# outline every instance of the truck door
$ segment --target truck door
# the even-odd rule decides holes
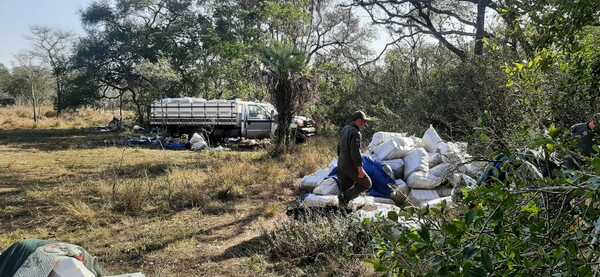
[[[249,103],[247,111],[246,129],[248,138],[266,138],[270,137],[272,120],[268,112],[262,107],[258,105],[250,104]]]

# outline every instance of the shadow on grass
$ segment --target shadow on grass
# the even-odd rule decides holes
[[[22,149],[35,149],[45,151],[51,151],[71,149],[91,149],[118,145],[122,145],[125,140],[125,132],[114,132],[100,133],[94,128],[80,128],[78,129],[22,129],[0,130],[0,144],[9,145]]]

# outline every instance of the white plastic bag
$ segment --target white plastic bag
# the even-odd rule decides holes
[[[338,195],[339,193],[339,188],[335,178],[330,177],[325,179],[321,181],[317,187],[313,190],[313,193],[319,195]]]
[[[402,159],[396,159],[392,160],[389,160],[381,162],[386,165],[389,165],[392,170],[394,174],[394,177],[392,178],[397,179],[403,177],[404,165],[404,160]]]
[[[303,207],[336,207],[339,205],[339,201],[337,196],[335,195],[324,195],[308,194],[304,199],[302,203]]]
[[[410,175],[406,183],[410,188],[419,189],[433,189],[437,187],[442,183],[444,179],[428,173],[427,172],[417,171]]]
[[[423,136],[423,145],[429,153],[430,152],[435,152],[438,144],[439,143],[443,141],[431,124],[430,126],[425,132]]]
[[[408,153],[408,154],[404,159],[405,164],[404,167],[404,176],[405,180],[414,172],[419,171],[427,173],[429,169],[429,164],[428,153],[422,148],[417,148],[412,151]]]

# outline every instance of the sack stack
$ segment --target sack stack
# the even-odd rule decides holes
[[[376,132],[368,146],[368,153],[363,154],[369,156],[375,161],[382,164],[383,169],[395,182],[389,185],[394,191],[390,196],[397,204],[401,198],[413,206],[421,207],[436,206],[444,202],[451,207],[461,187],[472,187],[477,186],[477,181],[485,168],[485,163],[471,162],[472,157],[467,153],[467,144],[460,142],[448,142],[443,140],[431,125],[421,137],[409,136],[404,133]],[[327,169],[322,169],[304,178],[301,184],[301,188],[306,191],[315,191],[309,199],[313,202],[321,196],[324,205],[334,203],[329,197],[340,192],[335,187],[335,180],[330,177],[337,164],[333,161]],[[358,198],[354,200],[362,203],[367,201],[370,205],[350,205],[356,210],[368,206],[370,215],[376,205],[390,205],[389,201],[377,201]],[[381,208],[386,213],[391,209],[387,206]],[[451,197],[454,193],[455,197]]]

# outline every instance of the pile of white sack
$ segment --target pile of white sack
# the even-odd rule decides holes
[[[378,212],[385,214],[391,210],[400,208],[395,204],[409,205],[419,207],[434,206],[444,202],[451,208],[460,193],[460,188],[477,186],[477,181],[483,173],[486,163],[478,162],[472,162],[472,158],[467,152],[467,144],[460,142],[444,142],[431,125],[422,137],[408,136],[403,133],[381,132],[375,133],[368,147],[368,152],[362,155],[368,155],[374,160],[382,163],[387,174],[394,179],[397,186],[392,196],[393,199],[364,196],[358,198],[349,203],[349,207],[356,211],[357,215],[362,218],[373,215]],[[338,161],[333,161],[328,168],[321,169],[310,175],[304,177],[301,182],[301,190],[311,192],[304,197],[302,204],[307,207],[325,207],[338,205],[337,195],[339,191],[337,184],[333,178],[327,176],[336,165]]]

